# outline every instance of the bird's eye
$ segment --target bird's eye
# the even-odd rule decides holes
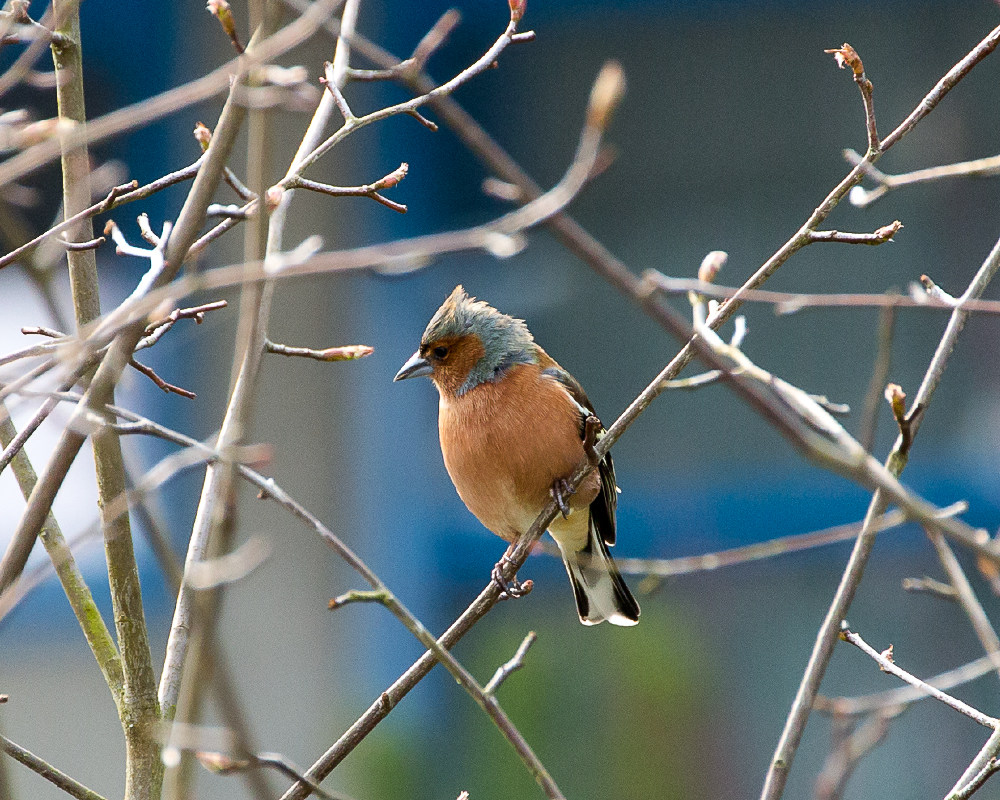
[[[442,359],[446,357],[449,351],[447,346],[438,346],[433,349],[433,354],[435,358]]]

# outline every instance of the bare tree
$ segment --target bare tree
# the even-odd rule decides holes
[[[838,797],[859,760],[887,735],[891,721],[920,697],[934,697],[988,729],[981,752],[958,772],[950,798],[969,797],[998,769],[1000,721],[947,693],[957,683],[1000,667],[1000,640],[951,546],[974,553],[985,576],[999,575],[1000,552],[988,534],[958,519],[965,506],[938,507],[899,481],[969,314],[998,312],[997,302],[981,299],[1000,262],[999,242],[962,293],[953,297],[924,275],[908,295],[829,295],[778,293],[761,288],[790,258],[814,244],[885,246],[904,228],[898,220],[861,233],[825,228],[830,215],[845,198],[862,207],[916,182],[1000,173],[996,157],[890,176],[875,168],[1000,42],[1000,26],[969,51],[889,134],[879,135],[873,84],[850,44],[828,51],[859,87],[866,153],[848,152],[849,170],[788,240],[740,286],[727,288],[716,282],[727,254],[708,253],[695,279],[632,271],[567,214],[567,207],[608,164],[601,140],[625,88],[622,68],[609,60],[593,82],[576,153],[557,184],[544,191],[450,96],[535,37],[522,27],[526,4],[510,0],[508,23],[484,52],[446,82],[434,82],[424,69],[460,21],[456,12],[445,13],[406,59],[398,60],[364,38],[357,26],[360,0],[286,1],[299,14],[283,25],[278,2],[255,2],[242,21],[224,0],[208,2],[236,55],[204,76],[129,107],[88,120],[83,103],[84,74],[78,3],[58,0],[36,21],[24,0],[11,0],[0,17],[0,42],[25,47],[0,81],[0,95],[25,82],[50,82],[58,95],[59,117],[33,122],[21,111],[0,116],[0,134],[10,155],[0,166],[7,202],[40,167],[60,158],[62,220],[0,256],[0,269],[20,269],[56,316],[22,332],[42,340],[0,358],[0,470],[11,467],[25,499],[0,565],[0,617],[55,571],[114,701],[125,741],[125,798],[191,797],[196,761],[218,773],[242,776],[252,797],[274,797],[267,770],[286,776],[283,800],[341,796],[320,785],[439,662],[488,716],[547,798],[564,796],[535,748],[499,703],[497,693],[512,672],[526,666],[530,682],[529,632],[514,653],[498,655],[494,677],[483,684],[451,651],[502,598],[498,584],[484,576],[482,591],[440,636],[434,634],[349,544],[287,487],[262,474],[268,453],[250,439],[267,353],[334,363],[366,358],[373,348],[353,343],[316,349],[276,343],[269,338],[276,288],[293,277],[371,270],[398,262],[420,266],[445,253],[484,251],[503,258],[524,248],[527,232],[541,226],[682,345],[621,415],[567,481],[572,491],[661,394],[722,382],[807,458],[873,492],[868,512],[861,524],[709,555],[670,561],[622,560],[623,569],[653,577],[705,570],[853,537],[855,546],[823,623],[764,782],[763,798],[780,798],[812,709],[834,715],[837,733],[816,793]],[[270,551],[262,539],[239,535],[248,507],[238,492],[244,483],[300,522],[368,584],[330,600],[331,610],[359,602],[383,606],[416,638],[424,652],[305,770],[255,741],[236,666],[219,645],[220,610],[225,589],[266,563]],[[306,177],[307,171],[360,129],[399,115],[434,131],[440,118],[495,177],[489,187],[517,202],[516,209],[474,227],[351,249],[326,250],[317,235],[291,245],[286,234],[292,204],[370,198],[394,213],[408,210],[391,195],[408,173],[408,162],[359,186],[336,186]],[[922,525],[948,581],[918,587],[958,602],[988,655],[955,673],[924,682],[893,662],[892,649],[875,650],[844,622],[879,532],[907,521]],[[742,348],[747,332],[739,308],[750,302],[770,303],[787,312],[820,305],[882,308],[881,346],[858,439],[839,422],[839,404],[800,389],[749,358]],[[118,403],[115,391],[131,367],[165,392],[193,399],[194,392],[159,375],[141,356],[178,328],[223,312],[220,291],[240,290],[229,396],[215,436],[205,442]],[[88,148],[216,95],[226,99],[217,121],[194,131],[204,152],[192,163],[151,182],[101,186]],[[114,630],[105,622],[52,508],[71,467],[90,445],[97,473],[99,530],[107,560]],[[950,317],[944,333],[913,398],[886,378],[894,310],[903,306]],[[819,695],[820,683],[838,641],[855,645],[914,689],[833,702]],[[162,664],[151,646],[133,539],[138,517],[176,595]],[[167,481],[190,468],[205,472],[184,563],[177,563],[150,503]],[[272,127],[269,105],[307,103],[313,114],[280,180],[271,186],[258,166]],[[158,231],[145,215],[137,221],[146,247],[135,244],[110,217],[97,237],[92,220],[190,181],[183,205]],[[111,239],[117,252],[149,263],[127,299],[102,315],[97,254]],[[278,66],[278,60],[325,27],[336,33],[336,47],[316,88],[307,70]],[[35,754],[3,737],[3,751],[73,796],[93,800],[100,796],[57,769],[59,753]],[[410,98],[363,115],[352,108],[351,82],[395,81]],[[58,408],[70,409],[55,448],[39,472],[33,468],[24,444]],[[553,499],[511,549],[502,577],[514,577],[559,510]],[[171,454],[142,474],[128,468],[121,439],[155,437],[171,445]],[[229,266],[205,266],[198,258],[226,233],[245,228],[244,258]],[[874,419],[884,395],[900,432],[884,464],[872,454]],[[50,273],[66,253],[75,319],[61,320]],[[50,556],[49,568],[25,571],[37,540]],[[54,54],[54,73],[40,77],[35,65],[47,47]],[[246,129],[248,174],[240,178],[235,155]],[[203,703],[211,697],[222,726],[203,725]],[[11,419],[12,408],[34,410],[18,431]],[[678,377],[695,358],[708,370],[693,377]],[[236,193],[235,204],[213,202],[222,191]],[[725,340],[716,331],[731,320],[736,331]],[[671,296],[686,298],[690,312],[680,313]],[[351,66],[360,55],[372,68]]]

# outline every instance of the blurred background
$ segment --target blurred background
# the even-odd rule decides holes
[[[1000,6],[987,0],[907,2],[612,2],[530,2],[522,27],[538,34],[455,95],[543,186],[553,185],[571,160],[592,81],[607,58],[621,61],[630,86],[608,135],[618,157],[570,208],[570,213],[631,268],[691,278],[708,250],[730,253],[718,282],[737,286],[784,242],[847,171],[843,148],[865,149],[864,117],[857,87],[823,50],[853,44],[872,79],[879,131],[887,135],[949,68],[1000,22]],[[364,361],[334,364],[268,357],[251,441],[273,445],[269,474],[344,539],[433,631],[441,632],[481,590],[504,547],[462,506],[444,469],[436,439],[437,394],[429,382],[391,383],[392,376],[416,347],[427,320],[455,285],[526,321],[540,344],[579,380],[608,425],[676,352],[678,344],[540,229],[522,253],[503,261],[478,253],[442,258],[420,271],[312,277],[280,284],[268,338],[301,347],[370,344],[376,353]],[[637,629],[580,626],[561,563],[539,554],[520,573],[536,582],[530,597],[496,608],[455,650],[483,684],[532,629],[540,638],[498,697],[568,798],[750,797],[757,795],[814,640],[851,548],[845,544],[654,584],[632,576],[644,614]],[[246,491],[240,508],[239,537],[265,536],[274,550],[266,565],[227,591],[220,627],[259,744],[307,767],[423,652],[383,609],[353,606],[331,613],[326,600],[363,583],[301,524]],[[617,557],[672,557],[698,554],[860,520],[868,493],[809,464],[723,386],[663,394],[614,449],[621,493]],[[123,792],[123,745],[112,701],[57,583],[50,579],[0,624],[0,729],[109,799]],[[309,177],[339,185],[365,184],[408,162],[409,176],[387,195],[410,208],[404,217],[365,199],[297,195],[286,246],[318,232],[333,250],[479,224],[509,209],[480,190],[487,173],[446,129],[436,134],[402,116],[363,130],[315,166]],[[998,236],[1000,180],[959,180],[902,188],[864,211],[842,204],[824,227],[865,233],[899,218],[905,226],[890,246],[817,245],[799,252],[767,287],[800,292],[883,292],[928,274],[947,291],[961,294]],[[358,798],[528,798],[542,795],[498,731],[440,667],[412,692],[324,784]],[[920,432],[903,481],[935,504],[969,501],[968,523],[995,531],[1000,524],[998,324],[984,315],[970,320]],[[199,76],[231,56],[228,43],[201,2],[119,4],[90,0],[82,5],[88,112],[91,118]],[[967,620],[956,605],[901,591],[904,576],[943,576],[922,531],[910,525],[882,536],[848,619],[878,650],[893,642],[898,663],[922,677],[982,655]],[[855,434],[876,351],[877,311],[861,309],[811,310],[779,317],[768,306],[746,306],[748,356],[789,382],[852,407],[846,426]],[[166,379],[198,393],[194,401],[163,393],[134,374],[119,394],[121,403],[201,439],[219,428],[226,403],[239,294],[226,291],[196,298],[231,302],[200,326],[179,324],[146,359]],[[927,700],[897,720],[886,742],[859,766],[846,797],[910,798],[945,794],[987,738],[970,720]],[[974,70],[932,115],[878,164],[891,173],[996,154],[1000,63],[995,55]],[[212,101],[93,149],[98,160],[120,160],[123,175],[146,182],[197,159],[194,122],[214,125],[221,103]],[[449,5],[365,0],[358,30],[403,58]],[[912,396],[943,331],[947,315],[923,309],[898,313],[890,377]],[[507,4],[459,4],[464,20],[428,69],[441,82],[476,60],[506,25]],[[19,326],[55,324],[22,273],[3,270],[3,353],[24,345]],[[862,694],[898,685],[855,650],[837,650],[822,689],[829,696]],[[174,479],[155,500],[182,559],[204,474],[197,470]],[[69,537],[88,531],[96,520],[92,468],[79,463],[54,509]],[[831,741],[829,720],[813,714],[785,796],[808,797]],[[161,662],[173,601],[148,551],[142,548],[143,584],[156,664]],[[136,243],[135,213],[149,212],[154,229],[176,216],[186,191],[183,185],[111,215]],[[129,293],[145,266],[100,250],[105,310]],[[309,117],[275,110],[271,181],[280,178]],[[0,544],[5,544],[24,506],[9,470],[0,476]],[[392,86],[351,85],[346,94],[359,114],[406,97]],[[32,177],[40,202],[28,219],[40,232],[57,209],[55,171]],[[13,797],[47,799],[64,795],[8,760]],[[283,60],[319,76],[334,40],[321,35]],[[955,692],[990,715],[999,713],[995,674]],[[201,773],[198,798],[245,797],[241,781]],[[109,613],[99,537],[81,550],[93,587]],[[206,268],[240,261],[242,236],[231,233],[204,256]],[[63,410],[28,445],[37,469],[69,413]],[[129,439],[128,456],[147,468],[175,448]],[[51,97],[33,90],[4,100],[51,116]],[[896,433],[884,408],[873,453],[884,459]],[[986,583],[972,574],[988,613],[1000,610]],[[275,797],[288,784],[272,775]],[[21,403],[15,423],[34,410]]]

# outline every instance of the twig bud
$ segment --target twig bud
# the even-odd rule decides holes
[[[273,212],[280,204],[284,195],[284,189],[279,185],[275,185],[268,189],[265,195],[265,203],[268,213]]]
[[[610,116],[616,108],[624,93],[626,84],[623,70],[619,62],[610,59],[603,66],[593,86],[588,106],[587,117],[587,125],[603,129],[607,126]]]
[[[841,48],[824,50],[824,53],[833,54],[838,65],[842,70],[846,67],[850,67],[855,75],[860,76],[864,74],[864,69],[862,61],[857,53],[851,45],[844,43]]]
[[[375,191],[391,188],[398,184],[408,173],[408,163],[403,162],[396,170],[371,184],[371,188]]]
[[[725,264],[728,258],[728,254],[724,251],[710,251],[704,258],[698,270],[698,279],[703,282],[708,283],[712,283],[721,269]]]
[[[209,751],[196,751],[195,756],[206,769],[217,774],[226,774],[236,771],[244,770],[249,767],[250,762],[246,760],[235,759],[222,753]]]
[[[526,9],[526,0],[509,0],[510,16],[511,21],[518,22],[522,19]]]
[[[225,0],[208,0],[206,9],[218,19],[225,33],[230,39],[238,53],[242,54],[245,50],[239,40],[234,20],[229,3]]]
[[[896,233],[904,227],[898,219],[893,222],[881,227],[874,232],[875,239],[883,242],[891,240]]]
[[[894,417],[901,426],[906,422],[905,404],[906,394],[899,385],[890,383],[885,390],[885,398],[890,404]]]
[[[212,132],[205,124],[200,121],[196,123],[193,133],[195,139],[201,146],[203,151],[207,151],[212,137]]]

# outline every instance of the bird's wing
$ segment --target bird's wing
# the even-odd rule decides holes
[[[593,522],[600,537],[608,546],[613,546],[616,538],[617,485],[613,461],[610,451],[599,461],[598,470],[601,482],[601,491],[591,504],[590,508]],[[598,417],[584,390],[577,380],[557,364],[544,369],[542,374],[555,380],[565,389],[577,407],[579,414],[579,433],[582,441],[586,435],[586,420],[588,416]],[[605,435],[606,429],[602,426],[597,434],[598,441]]]

